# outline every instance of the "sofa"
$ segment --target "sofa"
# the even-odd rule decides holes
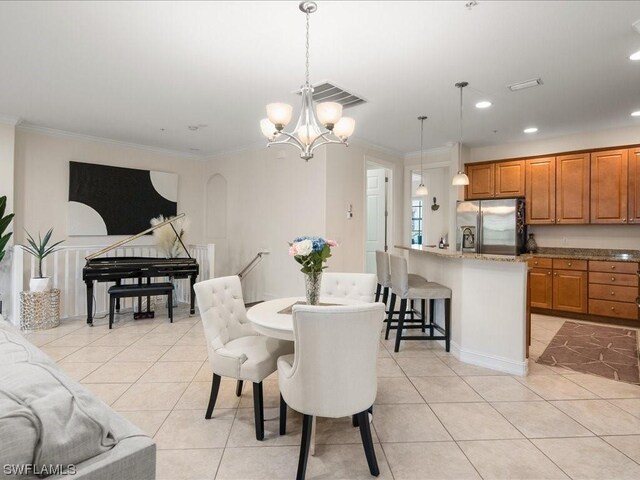
[[[28,341],[19,331],[0,316],[0,478],[32,479],[45,477],[49,479],[134,480],[155,480],[156,448],[152,439],[89,392],[85,387],[68,376],[43,352]]]

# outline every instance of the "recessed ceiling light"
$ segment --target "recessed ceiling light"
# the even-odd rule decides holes
[[[636,117],[640,117],[640,109],[639,111],[635,111],[631,113],[631,116]]]
[[[475,104],[476,108],[482,109],[490,107],[493,104],[489,101],[481,101]]]
[[[537,127],[528,127],[523,130],[524,133],[529,133],[527,134],[535,133],[539,130],[538,129]]]
[[[629,56],[629,59],[635,61],[640,60],[640,50],[634,53]]]

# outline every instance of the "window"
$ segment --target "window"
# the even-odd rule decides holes
[[[422,244],[422,240],[423,232],[422,228],[423,226],[423,200],[417,199],[413,199],[412,202],[411,234],[411,245],[415,244],[419,245]]]

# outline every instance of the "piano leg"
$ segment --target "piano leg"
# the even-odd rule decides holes
[[[116,300],[115,311],[118,312],[120,311],[120,297],[117,297]],[[121,280],[119,279],[115,281],[116,286],[120,286],[121,284]]]
[[[93,327],[93,281],[86,281],[87,303],[87,324]]]
[[[196,282],[196,277],[197,276],[193,275],[190,278],[190,313],[191,315],[195,314],[195,296],[194,285]]]

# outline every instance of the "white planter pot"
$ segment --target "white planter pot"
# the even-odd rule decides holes
[[[43,277],[41,278],[31,278],[29,283],[30,291],[35,292],[41,292],[49,290],[51,281],[50,277]]]

